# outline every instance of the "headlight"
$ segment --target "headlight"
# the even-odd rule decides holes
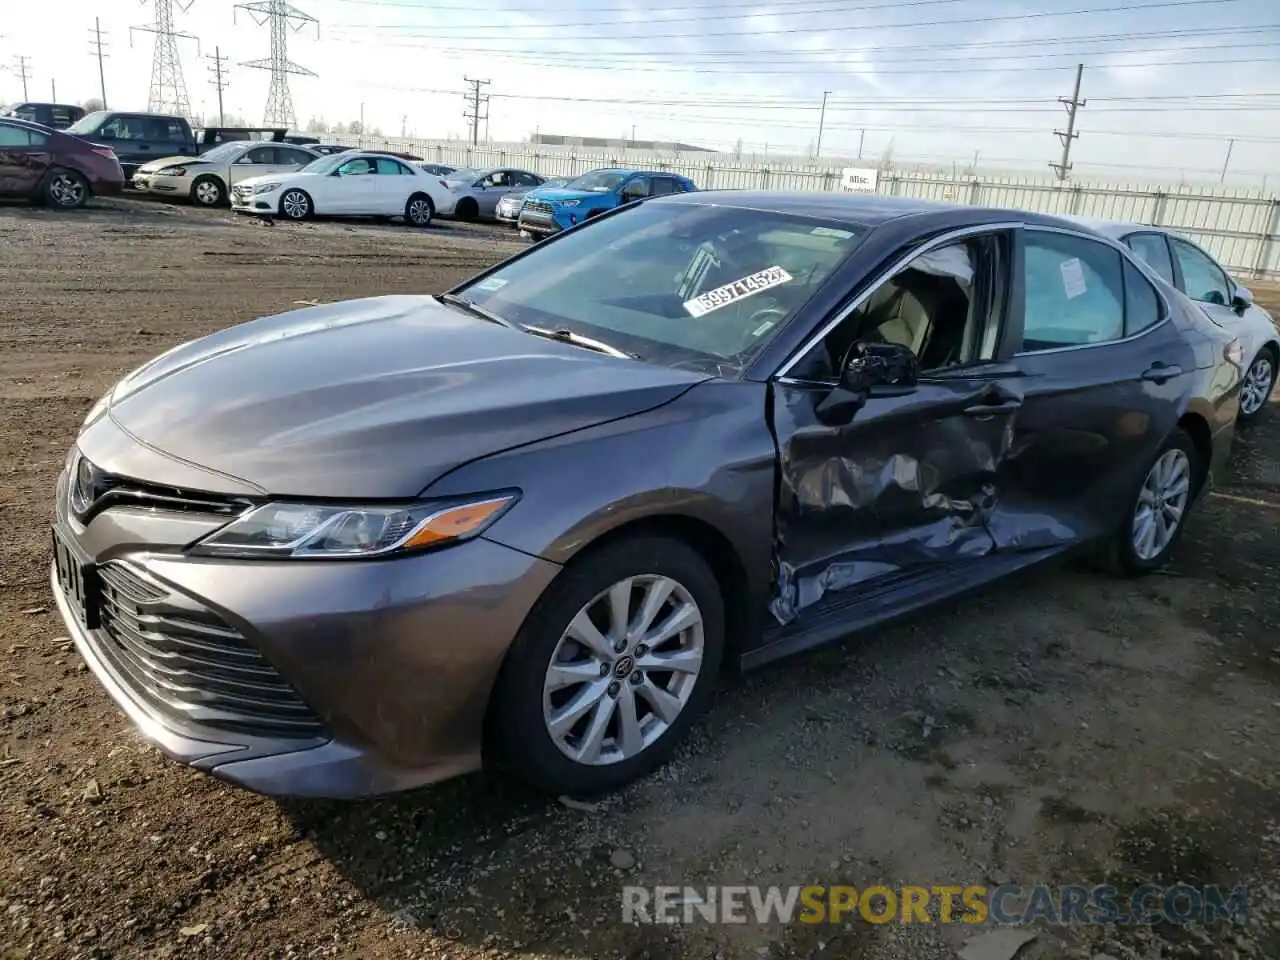
[[[189,552],[197,555],[273,559],[293,558],[308,559],[378,557],[460,542],[478,536],[516,502],[517,496],[512,492],[459,503],[361,507],[294,503],[272,503],[256,508],[195,544]]]
[[[187,167],[178,166],[178,167],[163,168],[157,172],[165,176],[182,177],[187,174]]]
[[[280,183],[271,182],[273,183],[255,184],[252,191],[254,195],[266,194],[274,191],[280,188]]]
[[[557,206],[561,206],[570,207],[579,205],[580,201],[575,199],[566,200],[556,201]]]

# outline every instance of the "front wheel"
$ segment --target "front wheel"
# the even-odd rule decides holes
[[[47,205],[60,209],[76,209],[84,206],[87,202],[90,191],[88,184],[84,177],[72,170],[57,168],[50,173],[44,188],[44,198]]]
[[[667,760],[709,700],[715,684],[724,645],[724,604],[717,578],[698,552],[684,542],[664,537],[646,536],[617,541],[573,562],[541,598],[512,647],[502,671],[495,700],[502,758],[531,784],[555,794],[591,795],[617,789],[657,768]]]
[[[1180,428],[1171,434],[1150,465],[1125,521],[1109,549],[1109,566],[1118,573],[1133,576],[1156,570],[1167,563],[1183,533],[1187,515],[1201,480],[1204,467],[1200,463],[1200,457],[1190,436]]]
[[[1254,359],[1241,382],[1238,421],[1249,423],[1259,418],[1269,401],[1276,382],[1276,360],[1269,348],[1263,348]]]
[[[198,206],[209,207],[221,206],[226,198],[226,192],[220,180],[212,176],[204,176],[196,179],[191,188],[190,195],[191,201]]]
[[[425,228],[429,226],[434,216],[434,207],[430,198],[422,194],[416,194],[407,201],[404,216],[406,222],[412,226],[419,228]]]
[[[279,213],[282,218],[297,221],[304,220],[312,214],[312,203],[310,198],[304,191],[296,189],[290,189],[283,194],[279,203]]]

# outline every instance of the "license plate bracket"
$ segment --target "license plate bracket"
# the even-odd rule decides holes
[[[54,562],[58,584],[78,621],[85,629],[97,629],[100,624],[100,601],[99,584],[96,567],[54,526],[52,533]]]

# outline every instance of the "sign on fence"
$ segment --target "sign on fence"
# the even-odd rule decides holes
[[[878,172],[875,168],[842,168],[841,189],[846,192],[875,192],[877,188]]]

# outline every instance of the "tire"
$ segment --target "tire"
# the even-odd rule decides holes
[[[1266,346],[1257,353],[1247,370],[1241,382],[1238,422],[1244,424],[1252,423],[1258,420],[1265,411],[1276,383],[1277,371],[1277,357],[1271,346]]]
[[[45,204],[53,208],[67,210],[82,208],[87,202],[91,192],[88,183],[84,177],[75,171],[66,168],[56,167],[47,176],[42,189],[42,196]]]
[[[1175,428],[1149,465],[1142,482],[1133,495],[1131,508],[1104,555],[1105,566],[1112,572],[1122,576],[1138,576],[1159,569],[1169,561],[1184,531],[1186,520],[1203,480],[1206,468],[1190,436],[1180,428]],[[1184,487],[1180,495],[1180,510],[1171,533],[1163,536],[1157,529],[1155,541],[1147,545],[1150,549],[1139,549],[1139,534],[1148,528],[1141,524],[1141,516],[1154,492],[1158,502],[1169,503],[1172,495],[1169,491]],[[1158,477],[1158,468],[1180,462],[1177,475],[1166,474],[1167,481]],[[1165,511],[1163,518],[1167,522],[1170,515]],[[1153,514],[1153,524],[1160,513]]]
[[[724,603],[716,576],[695,549],[680,540],[648,535],[615,541],[573,560],[538,601],[508,653],[494,694],[497,743],[500,759],[523,779],[548,793],[587,796],[616,790],[663,765],[711,699],[724,647]],[[573,623],[580,623],[588,609],[597,623],[607,623],[612,589],[632,579],[630,612],[639,617],[648,586],[669,586],[670,592],[650,622],[669,623],[678,606],[687,610],[690,602],[701,620],[648,652],[633,635],[622,650],[607,645],[607,627],[596,633],[596,643],[606,645],[598,657],[568,634]],[[557,689],[543,693],[554,660],[572,668],[556,672],[568,681]],[[645,663],[672,662],[672,653],[683,655],[684,670],[645,669]],[[634,734],[630,747],[623,743],[621,722],[625,713],[639,720],[626,728]],[[664,719],[655,703],[673,709]],[[580,712],[566,706],[592,702]],[[551,730],[558,719],[562,725],[555,736]]]
[[[455,209],[454,217],[461,221],[470,222],[475,220],[478,216],[478,205],[474,199],[468,197],[459,201]]]
[[[206,175],[197,178],[192,184],[190,191],[189,198],[194,205],[211,208],[221,206],[226,202],[227,196],[225,187],[217,177]]]
[[[430,225],[435,214],[434,204],[426,194],[418,193],[410,197],[406,204],[404,219],[409,225],[418,228],[426,228]]]
[[[283,193],[280,200],[278,213],[280,218],[293,221],[302,221],[313,215],[313,206],[311,198],[305,191],[295,188],[290,188]]]

